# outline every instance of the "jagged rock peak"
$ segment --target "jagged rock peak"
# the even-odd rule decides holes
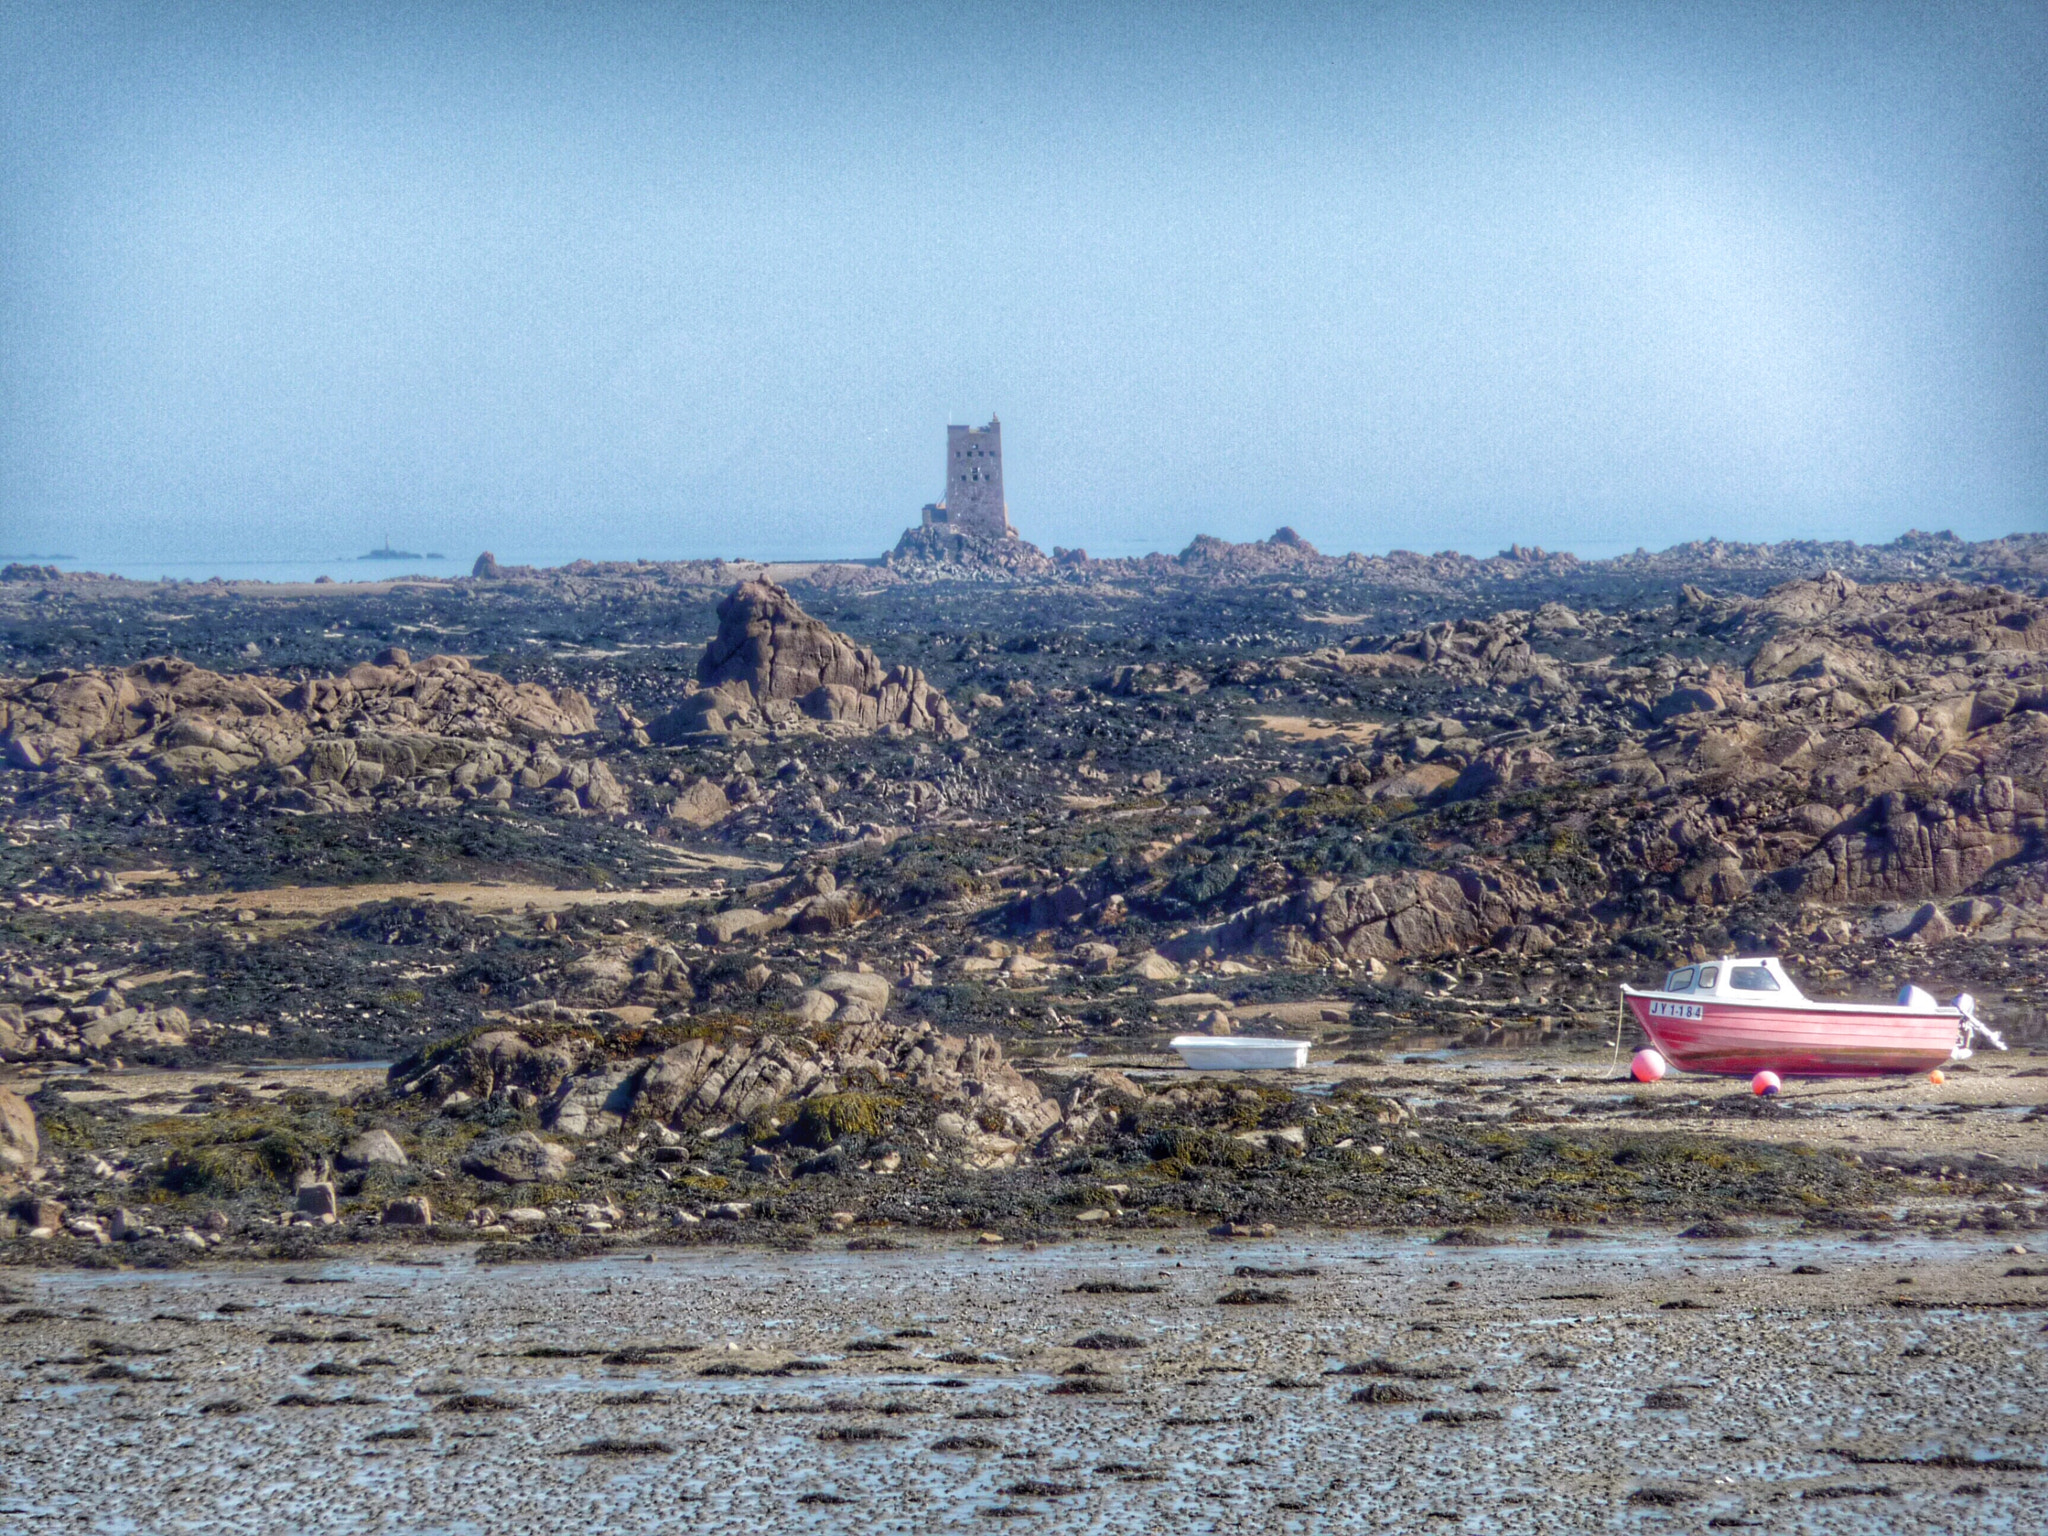
[[[799,730],[829,728],[849,735],[883,731],[930,733],[957,740],[968,732],[946,699],[916,668],[885,665],[870,651],[806,613],[785,588],[764,579],[743,580],[719,606],[719,628],[697,667],[700,687],[652,729],[656,738],[671,741],[688,735],[770,727]]]
[[[707,647],[698,667],[698,679],[705,687],[744,686],[758,703],[773,699],[798,699],[824,684],[838,684],[866,692],[880,686],[885,670],[873,653],[835,632],[803,610],[784,587],[759,578],[740,583],[719,605],[719,631]]]

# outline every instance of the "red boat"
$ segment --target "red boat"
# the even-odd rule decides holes
[[[1670,1065],[1683,1071],[1748,1076],[1767,1069],[1783,1076],[1857,1076],[1922,1073],[1970,1056],[1979,1035],[2001,1051],[2005,1043],[1977,1019],[1971,995],[1962,994],[1946,1007],[1918,987],[1905,987],[1893,1005],[1815,1002],[1805,998],[1776,958],[1724,958],[1672,970],[1659,991],[1622,987],[1623,998],[1638,1023]]]

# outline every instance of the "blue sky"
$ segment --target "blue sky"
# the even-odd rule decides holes
[[[0,554],[59,549],[102,560],[320,557],[378,542],[513,559],[878,554],[942,487],[944,426],[1002,414],[1012,517],[1034,541],[1122,554],[1292,525],[1325,549],[1564,547],[1595,554],[1692,538],[1890,537],[1914,525],[1980,537],[2048,526],[2048,12],[2039,6],[763,5],[234,5],[0,5]]]

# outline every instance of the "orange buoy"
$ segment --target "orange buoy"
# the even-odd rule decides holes
[[[1941,1086],[1945,1081],[1945,1075],[1941,1070],[1935,1069],[1928,1074],[1928,1081],[1935,1086]]]

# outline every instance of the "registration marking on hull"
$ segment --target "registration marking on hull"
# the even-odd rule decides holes
[[[1659,1001],[1651,1001],[1649,1005],[1649,1013],[1651,1017],[1700,1021],[1705,1017],[1703,1005],[1690,1003]]]

